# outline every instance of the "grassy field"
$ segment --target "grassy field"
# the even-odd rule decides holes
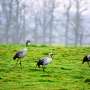
[[[84,55],[90,54],[90,48],[88,47],[80,47],[76,48],[70,47],[69,48],[59,47],[51,46],[53,47],[43,45],[41,46],[37,46],[33,45],[28,47],[28,53],[26,57],[22,60],[22,63],[23,67],[21,71],[19,64],[15,67],[16,60],[15,62],[12,58],[16,51],[24,47],[24,45],[0,45],[0,90],[90,90],[90,67],[88,67],[87,63],[86,63],[82,65],[82,59]],[[53,58],[53,62],[47,66],[47,67],[44,73],[42,70],[43,69],[38,69],[38,68],[35,70],[36,61],[46,53],[50,52],[51,50],[55,55]]]

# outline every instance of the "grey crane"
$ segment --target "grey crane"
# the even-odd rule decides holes
[[[13,60],[17,60],[16,66],[18,63],[18,61],[22,69],[21,59],[25,57],[27,54],[27,50],[28,52],[27,45],[26,47],[16,52],[14,56],[13,55]]]
[[[51,63],[52,61],[53,53],[50,53],[46,56],[41,58],[37,61],[36,68],[38,66],[39,69],[40,67],[41,65],[42,67],[44,72],[45,70],[45,66]]]
[[[29,46],[31,43],[31,41],[29,40],[26,41],[26,46]]]
[[[83,65],[85,61],[86,62],[87,62],[90,68],[90,63],[89,65],[90,59],[90,55],[85,55],[87,56],[84,56],[82,63]]]

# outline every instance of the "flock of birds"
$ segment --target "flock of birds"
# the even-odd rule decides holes
[[[27,48],[31,43],[30,39],[29,41],[28,39],[26,42],[26,47],[19,51],[17,51],[13,57],[13,61],[14,60],[18,61],[16,63],[16,65],[19,63],[22,69],[22,67],[21,61],[23,61],[21,59],[25,57],[27,54],[28,48]],[[42,66],[43,71],[45,71],[45,69],[46,65],[50,64],[52,62],[52,58],[54,54],[52,53],[48,53],[48,55],[39,59],[36,64],[36,67],[40,68]],[[86,62],[87,62],[90,68],[90,63],[89,65],[90,59],[90,55],[85,55],[87,56],[84,56],[82,63],[83,65],[85,61]]]
[[[26,43],[26,47],[19,51],[17,51],[13,57],[13,61],[14,60],[18,61],[16,62],[16,66],[19,62],[21,69],[22,67],[22,63],[21,65],[22,58],[24,58],[27,54],[28,48],[26,48],[30,45],[31,41],[29,40],[27,40]],[[46,64],[47,65],[52,62],[53,53],[48,53],[48,55],[39,59],[36,64],[36,68],[38,66],[39,69],[42,65],[43,71],[45,71]]]

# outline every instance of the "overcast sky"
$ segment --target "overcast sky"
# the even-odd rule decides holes
[[[84,4],[80,3],[81,7],[83,8],[87,8],[86,12],[82,15],[88,15],[89,17],[90,13],[90,0],[78,0],[85,3]],[[56,0],[57,2],[58,7],[59,6],[61,12],[64,11],[63,8],[63,4],[69,5],[68,4],[68,0]],[[34,6],[32,7],[38,7],[36,8],[40,7],[43,0],[33,0],[31,1],[34,1]],[[72,5],[73,8],[72,9],[73,13],[75,9],[74,7],[75,3],[74,1],[76,0],[71,0],[72,2],[73,7]],[[30,3],[31,0],[25,0],[26,4],[28,4],[29,7]],[[51,0],[51,1],[52,1],[53,0]]]

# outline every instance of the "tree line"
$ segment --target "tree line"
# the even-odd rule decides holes
[[[56,42],[56,41],[60,42],[60,41],[63,36],[63,40],[62,40],[67,47],[69,45],[72,44],[76,46],[85,44],[84,43],[84,39],[87,38],[88,35],[85,36],[86,29],[90,28],[87,26],[88,23],[86,19],[84,19],[84,13],[86,13],[88,11],[87,4],[85,0],[26,0],[28,1],[22,0],[0,0],[0,43],[22,43],[26,41],[26,39],[31,39],[33,43],[37,43],[50,44],[50,45]]]

